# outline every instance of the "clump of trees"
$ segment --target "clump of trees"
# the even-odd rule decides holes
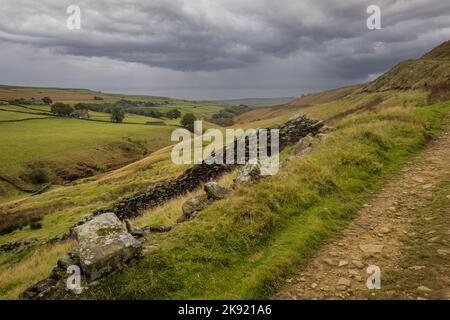
[[[177,109],[171,109],[173,110],[169,110],[166,114],[166,117],[169,119],[176,119],[180,117],[181,117],[181,112]]]
[[[233,125],[234,121],[234,117],[244,113],[252,110],[253,109],[246,105],[236,105],[238,106],[233,106],[227,107],[217,113],[213,114],[209,120],[213,123],[217,124],[224,127]]]
[[[143,109],[133,108],[124,109],[129,113],[139,115],[151,117],[155,118],[159,118],[159,119],[164,117],[164,114],[161,112],[157,110],[153,110],[142,108]]]
[[[70,105],[58,102],[58,103],[53,104],[51,107],[51,112],[59,116],[69,116],[74,110]]]
[[[89,110],[89,105],[88,105],[84,103],[78,103],[74,105],[74,109],[77,110]]]
[[[194,122],[196,121],[196,117],[192,113],[188,113],[184,115],[181,121],[182,126],[188,130],[192,132],[194,132]]]
[[[46,97],[42,98],[42,101],[47,105],[51,105],[53,102],[51,98],[49,97]]]
[[[125,111],[124,113],[123,109],[117,108],[113,108],[111,114],[111,121],[115,123],[119,123],[123,122],[123,121],[125,117]]]

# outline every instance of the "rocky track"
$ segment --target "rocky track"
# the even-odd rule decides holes
[[[450,299],[450,229],[449,210],[450,195],[444,196],[444,207],[426,210],[435,195],[435,187],[450,179],[450,133],[447,131],[431,143],[423,152],[410,162],[377,193],[363,208],[337,239],[322,248],[310,261],[308,265],[295,276],[287,280],[285,284],[273,298],[278,299],[365,299],[377,296],[381,290],[368,290],[366,282],[369,276],[367,269],[371,264],[380,268],[382,290],[384,275],[396,272],[398,277],[393,288],[383,298],[418,299]],[[424,258],[435,255],[436,259],[428,265],[405,265],[407,251],[411,252],[416,248],[425,252],[412,255],[418,256],[422,254],[420,263],[424,263]],[[420,239],[416,234],[423,229],[423,224],[417,229],[418,218],[432,224]],[[424,275],[406,279],[409,273],[404,270],[417,274],[419,270]],[[413,243],[412,247],[405,246],[405,239]],[[435,213],[440,213],[440,219],[430,216]],[[431,212],[429,216],[419,216],[423,212]],[[402,283],[408,282],[408,290],[404,289]]]

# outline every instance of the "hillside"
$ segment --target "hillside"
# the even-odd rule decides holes
[[[167,232],[146,234],[146,255],[135,264],[118,273],[104,278],[79,297],[93,299],[248,299],[269,298],[305,265],[322,246],[336,237],[390,177],[396,174],[434,138],[441,134],[448,126],[444,120],[450,111],[450,99],[435,103],[429,101],[430,83],[449,82],[441,74],[436,81],[436,74],[447,70],[448,61],[426,58],[402,63],[373,82],[309,95],[280,106],[260,108],[236,117],[234,126],[241,128],[269,127],[284,122],[299,112],[324,121],[333,128],[313,138],[309,152],[294,156],[296,147],[288,146],[280,155],[282,164],[278,174],[230,188],[239,170],[228,172],[218,179],[219,184],[230,189],[225,199],[214,201],[191,220],[180,222],[179,218],[183,215],[182,206],[187,200],[203,194],[202,187],[152,208],[142,210],[132,219],[135,226],[144,228],[164,226],[173,227]],[[128,165],[65,185],[57,186],[42,194],[13,199],[0,203],[0,225],[5,231],[0,237],[0,245],[35,237],[31,245],[21,247],[20,251],[0,252],[0,297],[14,299],[33,283],[48,277],[55,264],[76,244],[73,238],[61,238],[83,217],[105,208],[116,208],[126,199],[135,198],[167,181],[173,181],[192,165],[176,166],[170,160],[171,147],[166,146]],[[64,293],[61,298],[77,298]],[[411,69],[398,66],[410,63]],[[410,84],[399,87],[403,80]],[[35,127],[36,134],[44,129]],[[40,223],[40,228],[35,228],[36,221]],[[158,144],[165,141],[159,136]]]
[[[238,105],[242,104],[247,105],[251,107],[262,107],[278,105],[287,103],[295,99],[294,97],[283,97],[279,98],[248,98],[236,99],[224,100],[220,100],[214,101],[218,103],[223,103],[231,105]]]
[[[11,200],[38,190],[49,182],[60,185],[115,169],[142,158],[172,143],[170,139],[171,132],[180,125],[180,119],[168,119],[165,115],[169,110],[178,109],[182,116],[187,113],[192,113],[198,118],[206,118],[225,107],[215,103],[180,100],[163,97],[111,94],[107,94],[86,89],[45,88],[9,86],[1,85],[0,90],[0,133],[3,137],[0,149],[0,200]],[[98,107],[98,111],[89,110],[89,119],[58,117],[51,113],[50,106],[42,104],[40,100],[45,97],[49,97],[55,102],[63,102],[73,106],[80,103]],[[126,106],[126,114],[122,124],[111,123],[111,115],[99,107],[116,105],[122,101],[150,106]],[[34,179],[35,174],[39,174],[42,178]],[[206,122],[205,127],[215,126]],[[154,112],[159,118],[151,117]]]
[[[371,91],[384,91],[394,89],[402,90],[413,89],[421,89],[430,90],[434,87],[449,83],[450,79],[450,42],[446,42],[427,53],[422,58],[415,60],[410,60],[402,62],[386,73],[371,83],[365,86],[362,90]]]

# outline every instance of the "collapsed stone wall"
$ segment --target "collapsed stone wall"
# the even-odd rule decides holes
[[[206,182],[217,179],[224,174],[233,170],[238,165],[222,164],[213,164],[209,165],[203,162],[190,168],[177,178],[159,183],[145,191],[131,196],[122,200],[118,203],[109,208],[105,208],[95,211],[94,215],[101,214],[107,212],[113,212],[121,219],[132,218],[137,216],[146,210],[153,208],[166,202],[169,200],[193,191]],[[293,117],[283,124],[267,129],[279,129],[279,149],[280,151],[286,147],[295,143],[309,134],[316,135],[324,125],[322,121],[311,119],[302,114]],[[268,148],[270,148],[270,139],[268,142]],[[223,148],[222,154],[226,154]],[[246,145],[247,150],[249,145]]]

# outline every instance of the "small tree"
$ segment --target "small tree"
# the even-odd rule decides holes
[[[114,108],[112,111],[111,117],[111,121],[115,123],[120,123],[124,120],[125,116],[125,114],[123,110],[118,108]]]
[[[193,132],[194,130],[194,123],[196,119],[196,118],[192,113],[188,113],[184,115],[181,121],[182,126],[189,130],[189,131]]]
[[[70,105],[62,103],[56,103],[51,106],[51,112],[60,116],[69,116],[73,111],[74,110]]]
[[[51,105],[53,102],[51,98],[49,97],[46,97],[42,98],[42,101],[47,105]]]
[[[173,110],[169,110],[166,114],[166,117],[170,119],[176,119],[180,117],[181,116],[181,112],[177,109],[171,109]]]

